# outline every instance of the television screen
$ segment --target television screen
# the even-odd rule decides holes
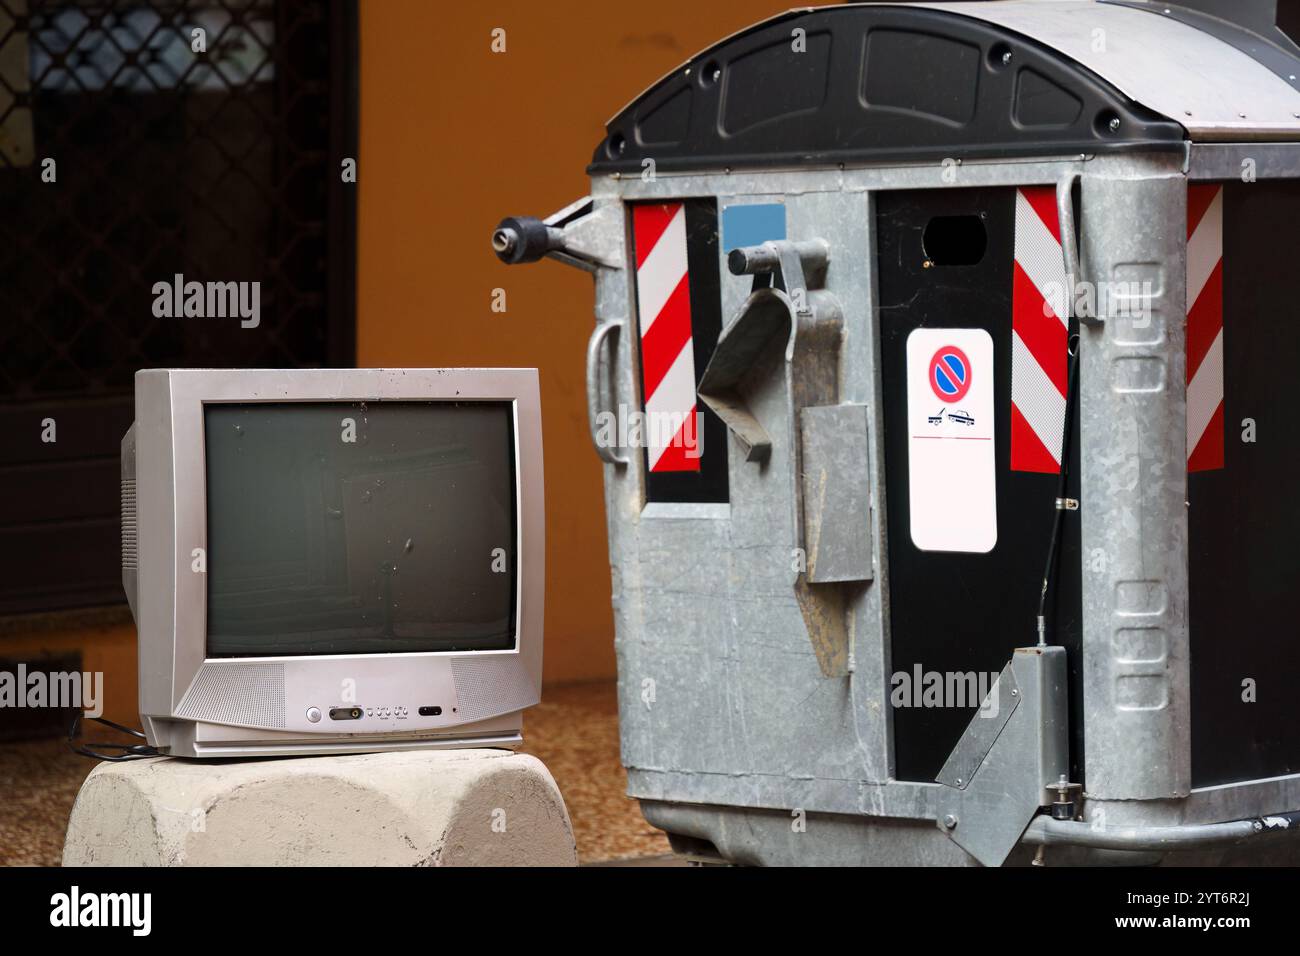
[[[513,410],[510,402],[364,402],[205,404],[207,532],[207,652],[209,657],[340,655],[512,649],[515,643],[516,527]]]

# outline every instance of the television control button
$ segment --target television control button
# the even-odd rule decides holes
[[[307,710],[306,715],[309,722],[315,723],[320,721],[322,717],[322,713],[318,707],[312,707]]]

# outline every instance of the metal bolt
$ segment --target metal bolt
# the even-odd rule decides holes
[[[1014,697],[1018,696],[1018,689],[1012,689],[1010,694]]]
[[[1010,64],[1012,60],[1012,51],[1007,51],[1002,54],[1001,61],[1004,66]]]
[[[952,814],[947,814],[942,821],[945,828],[951,830],[956,828],[958,821],[956,816]]]
[[[517,245],[518,237],[515,231],[511,229],[499,229],[494,232],[492,238],[492,246],[495,252],[502,254],[507,254],[513,251]]]
[[[1116,132],[1120,129],[1121,123],[1120,119],[1117,117],[1112,117],[1108,124],[1108,129],[1112,132]]]

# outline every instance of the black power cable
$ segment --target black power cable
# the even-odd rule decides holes
[[[1058,477],[1051,536],[1041,585],[1037,616],[1038,646],[1046,646],[1046,607],[1049,592],[1056,576],[1057,555],[1065,512],[1068,508],[1067,485],[1074,414],[1077,401],[1077,379],[1080,342],[1078,334],[1074,334],[1069,337],[1067,387],[1061,448],[1061,464]]]
[[[76,711],[68,735],[68,743],[73,752],[102,761],[119,762],[163,755],[159,750],[147,744],[125,744],[96,741],[77,742],[76,738],[82,717],[81,711]],[[144,733],[104,718],[89,718],[89,719],[125,734],[142,739],[147,739]],[[115,753],[105,753],[101,750],[118,751]]]

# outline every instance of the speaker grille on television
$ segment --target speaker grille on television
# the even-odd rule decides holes
[[[196,720],[282,729],[285,725],[285,682],[283,665],[278,663],[218,664],[204,664],[176,712],[176,716]]]
[[[121,481],[121,561],[123,569],[136,569],[138,558],[136,491],[136,479],[124,477]]]
[[[538,703],[538,696],[526,668],[517,656],[501,656],[452,658],[451,665],[458,698],[459,716],[464,720],[474,720],[509,713]]]

